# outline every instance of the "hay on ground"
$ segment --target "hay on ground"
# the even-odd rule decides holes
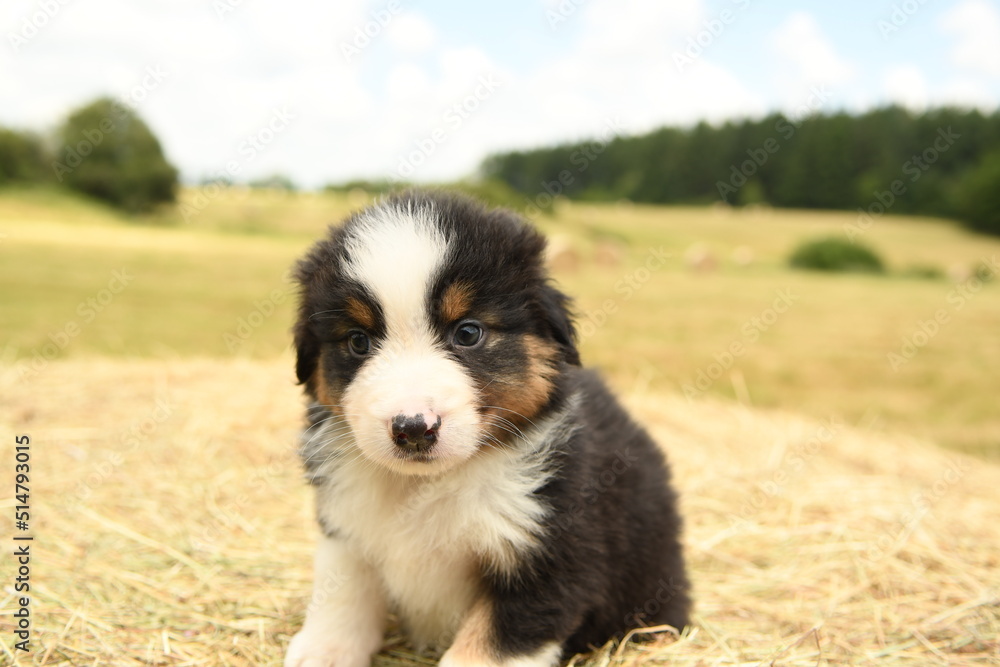
[[[301,623],[310,587],[314,530],[310,497],[293,451],[302,408],[288,358],[277,361],[58,361],[24,382],[5,372],[0,383],[3,471],[12,476],[13,433],[32,436],[32,566],[33,652],[28,656],[13,653],[14,570],[10,557],[0,559],[0,664],[91,665],[279,665],[285,645]],[[697,605],[693,626],[678,638],[665,632],[652,641],[607,647],[572,661],[578,666],[635,665],[996,665],[1000,659],[1000,516],[996,500],[1000,467],[879,431],[876,411],[863,425],[824,422],[669,395],[627,396],[627,402],[669,452],[686,519],[686,545]],[[393,635],[375,665],[433,665]],[[0,523],[4,536],[12,533],[13,498],[8,490]]]

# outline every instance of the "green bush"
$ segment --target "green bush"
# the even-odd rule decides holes
[[[524,196],[515,191],[503,181],[492,179],[482,180],[465,180],[443,185],[444,189],[455,190],[480,200],[490,206],[508,208],[523,212],[530,201]]]
[[[48,158],[41,139],[34,135],[29,133],[0,128],[0,186],[12,182],[36,182],[50,180],[51,172],[48,165]]]
[[[277,190],[291,193],[296,192],[298,188],[293,180],[288,175],[277,173],[266,177],[260,178],[250,181],[249,185],[251,188],[260,189]]]
[[[353,190],[360,190],[372,195],[386,195],[408,189],[413,186],[409,182],[401,181],[391,181],[387,179],[374,180],[368,179],[356,179],[341,183],[333,183],[326,185],[323,189],[328,192],[347,193]]]
[[[883,262],[874,251],[864,246],[836,237],[808,241],[797,247],[790,258],[790,266],[797,268],[837,272],[857,272],[884,273],[885,269]]]
[[[179,173],[165,158],[159,142],[145,123],[130,109],[111,99],[102,98],[74,112],[66,121],[59,134],[60,148],[53,166],[56,178],[69,187],[131,212],[149,211],[158,204],[174,202]]]

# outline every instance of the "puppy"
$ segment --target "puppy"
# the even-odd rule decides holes
[[[680,629],[688,622],[689,590],[679,540],[680,522],[663,455],[645,431],[630,419],[596,374],[581,369],[567,297],[552,286],[543,264],[544,238],[510,211],[488,210],[466,198],[427,193],[409,193],[384,200],[329,231],[297,266],[302,298],[294,331],[298,377],[311,401],[301,455],[316,496],[318,521],[323,533],[315,560],[314,594],[302,630],[290,641],[285,666],[366,667],[382,643],[388,614],[393,611],[418,646],[443,649],[442,666],[545,667],[618,636],[634,626],[668,624]]]

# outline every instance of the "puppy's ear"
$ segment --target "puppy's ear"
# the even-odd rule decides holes
[[[305,384],[308,391],[313,392],[312,381],[319,360],[320,344],[318,339],[313,331],[309,318],[308,309],[300,306],[298,320],[294,327],[294,343],[296,350],[296,374],[299,384]]]
[[[313,379],[319,360],[321,346],[311,318],[314,308],[311,296],[311,287],[317,279],[318,268],[320,264],[320,248],[317,247],[298,263],[294,272],[294,277],[299,286],[299,296],[298,317],[293,329],[293,336],[296,353],[296,374],[299,384],[303,384],[311,395],[314,395]]]
[[[563,358],[566,363],[577,366],[582,365],[576,345],[577,335],[570,308],[571,304],[570,298],[552,286],[547,284],[541,289],[539,303],[541,314],[549,335],[559,346],[563,354]]]
[[[330,228],[328,237],[317,242],[295,266],[294,277],[299,286],[299,296],[298,317],[293,329],[294,343],[296,350],[296,375],[299,383],[304,385],[309,395],[316,399],[315,376],[321,360],[322,342],[320,323],[315,320],[317,311],[322,309],[323,296],[336,282],[336,258],[344,253],[342,238],[343,228]]]

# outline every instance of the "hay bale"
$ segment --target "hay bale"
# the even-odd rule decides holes
[[[546,255],[545,260],[548,268],[554,272],[574,272],[578,270],[580,263],[580,256],[575,246],[568,237],[560,235],[550,236],[546,247]]]
[[[702,243],[697,243],[690,246],[685,252],[684,257],[685,265],[691,270],[697,272],[705,273],[714,271],[717,267],[717,261],[715,256],[711,249],[706,245]]]
[[[625,248],[622,243],[608,239],[603,239],[596,244],[594,252],[594,262],[599,265],[610,268],[618,268],[623,264],[626,254]]]

